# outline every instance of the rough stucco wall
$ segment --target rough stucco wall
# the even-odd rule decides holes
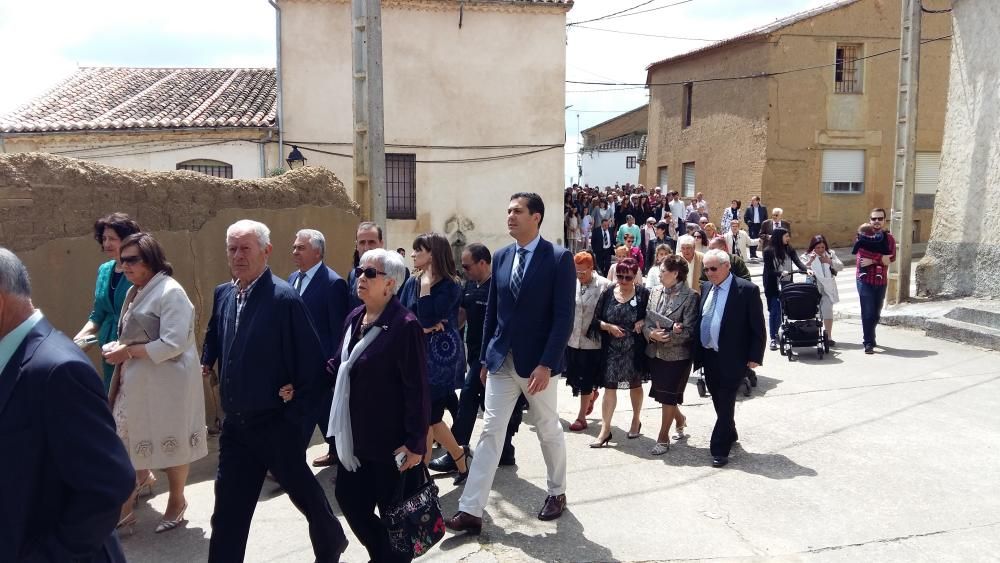
[[[950,70],[950,83],[939,186],[935,202],[935,219],[927,251],[916,271],[918,294],[951,297],[971,296],[1000,298],[1000,275],[996,272],[1000,259],[1000,248],[996,241],[996,233],[1000,231],[1000,211],[995,203],[1000,200],[1000,99],[1000,61],[997,57],[994,38],[1000,23],[1000,5],[992,0],[955,0],[953,11],[954,36]]]
[[[834,247],[851,244],[857,228],[872,207],[891,208],[891,188],[893,180],[899,54],[894,52],[862,60],[862,94],[836,94],[833,66],[770,78],[770,111],[766,169],[762,199],[766,205],[783,207],[787,219],[793,223],[793,243],[802,246],[815,234],[824,234]],[[896,0],[869,0],[823,14],[781,30],[770,51],[770,72],[820,65],[834,61],[837,42],[863,44],[863,57],[899,48],[900,3]],[[918,119],[917,152],[939,152],[944,120],[950,42],[945,40],[922,45]],[[824,194],[821,187],[822,149],[861,149],[866,151],[865,190],[863,194]],[[922,37],[929,39],[950,34],[949,17],[940,15],[924,15]],[[920,222],[919,240],[927,240],[932,210],[916,210],[914,218]],[[924,0],[928,8],[948,7],[944,0]]]
[[[33,280],[33,300],[58,329],[72,336],[83,326],[92,306],[97,267],[107,259],[91,236],[94,220],[116,210],[129,213],[164,246],[167,258],[175,267],[175,278],[182,284],[196,308],[199,346],[211,311],[214,287],[230,278],[225,253],[225,230],[235,220],[247,218],[262,221],[270,227],[273,251],[270,263],[275,274],[285,278],[293,269],[290,252],[296,230],[307,227],[321,230],[327,238],[327,264],[343,274],[351,264],[358,210],[332,172],[317,168],[300,169],[270,180],[223,180],[191,172],[153,173],[126,171],[94,163],[38,153],[0,154],[0,245],[11,249],[26,263]]]
[[[692,125],[682,129],[683,86],[654,86],[650,88],[650,112],[644,185],[657,186],[658,167],[668,166],[668,188],[682,192],[682,163],[695,162],[696,177],[695,188],[703,193],[711,206],[710,215],[712,222],[718,222],[731,199],[740,199],[748,206],[750,196],[760,194],[766,147],[768,93],[766,79],[697,83],[693,84]],[[766,68],[766,46],[759,42],[707,54],[656,69],[651,76],[653,83],[671,83],[696,79],[743,75]]]
[[[450,146],[490,146],[515,144],[560,145],[544,152],[488,162],[416,164],[416,220],[389,220],[385,228],[388,246],[409,248],[416,235],[433,230],[454,235],[459,225],[466,240],[482,242],[492,249],[511,243],[505,225],[505,212],[511,193],[531,190],[541,194],[550,212],[542,227],[543,237],[562,242],[561,214],[564,184],[565,10],[561,7],[515,7],[465,5],[459,29],[459,2],[424,2],[420,6],[383,2],[382,16],[386,144]],[[333,152],[350,153],[353,136],[350,2],[342,0],[321,1],[282,0],[282,30],[285,140],[302,142],[309,164],[328,167],[353,191],[352,160],[307,150],[311,146]],[[387,152],[415,154],[418,161],[477,158],[525,152],[533,148],[470,149],[387,147]],[[329,145],[312,145],[308,142],[334,143]]]

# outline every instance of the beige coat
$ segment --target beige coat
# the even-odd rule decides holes
[[[112,403],[123,399],[127,437],[125,445],[135,469],[160,469],[189,463],[207,455],[207,441],[203,385],[194,332],[194,308],[181,285],[171,277],[162,272],[155,275],[140,292],[132,286],[126,298],[119,329],[121,343],[129,344],[146,342],[145,348],[148,358],[126,360],[115,372],[111,390]]]
[[[660,313],[683,325],[680,334],[673,333],[670,327],[659,327],[667,328],[671,338],[669,342],[661,343],[650,340],[650,334],[657,329],[648,313],[643,328],[643,333],[648,343],[646,349],[646,356],[667,361],[675,361],[689,359],[691,355],[692,339],[696,337],[695,333],[700,315],[700,297],[685,283],[679,290],[672,306]],[[652,290],[647,306],[647,311],[657,312],[660,307],[660,302],[666,299],[664,287],[660,286]]]

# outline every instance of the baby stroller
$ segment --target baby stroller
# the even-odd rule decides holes
[[[792,348],[799,347],[815,346],[817,355],[820,360],[829,350],[828,338],[821,318],[820,307],[821,294],[814,280],[809,277],[805,283],[795,283],[791,281],[782,287],[779,297],[781,305],[782,324],[779,329],[778,343],[780,353],[791,361],[793,356]]]

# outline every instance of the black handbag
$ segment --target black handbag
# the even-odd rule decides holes
[[[438,496],[439,489],[432,481],[427,466],[421,463],[401,475],[394,500],[384,516],[391,546],[395,552],[416,558],[422,555],[443,538],[446,531]],[[420,484],[409,493],[405,493],[405,485],[411,478],[419,479]]]

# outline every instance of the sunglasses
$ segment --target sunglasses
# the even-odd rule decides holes
[[[626,281],[626,282],[631,281],[633,280],[635,276],[627,275],[616,274],[616,278],[619,280]]]
[[[471,269],[472,265],[462,264],[461,263],[461,268],[462,266],[463,270],[468,271]]]
[[[136,255],[130,256],[120,256],[120,262],[124,265],[134,265],[139,263],[143,260],[140,256]]]
[[[885,219],[884,215],[883,217],[870,217],[870,220],[873,221],[877,221],[881,222],[885,220]]]
[[[716,266],[705,266],[704,268],[706,271],[715,272],[723,268]]]
[[[363,276],[369,279],[374,279],[378,275],[388,275],[384,272],[380,271],[373,267],[364,268],[358,267],[354,269],[355,277],[359,277]]]
[[[576,270],[576,275],[585,275],[590,273],[592,271],[590,270]]]

